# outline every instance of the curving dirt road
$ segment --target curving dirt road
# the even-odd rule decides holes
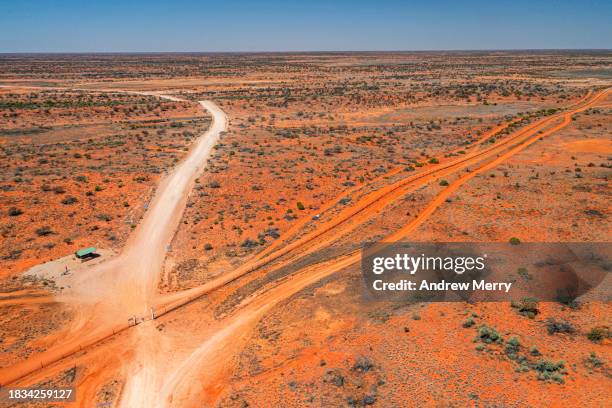
[[[227,121],[224,112],[211,101],[200,101],[201,106],[212,115],[213,119],[211,126],[196,142],[186,159],[176,166],[168,176],[160,183],[145,215],[129,238],[120,255],[85,275],[76,285],[76,293],[67,293],[67,297],[85,298],[106,303],[108,294],[112,292],[116,296],[122,296],[119,301],[110,302],[119,306],[123,315],[141,315],[148,312],[155,289],[157,280],[162,268],[167,249],[178,226],[189,194],[197,176],[203,169],[212,150],[219,138],[220,133],[225,130]],[[181,99],[165,95],[157,95],[161,98],[177,101]]]
[[[77,278],[69,291],[57,300],[77,306],[78,315],[61,345],[34,356],[19,364],[0,370],[0,384],[10,383],[33,371],[81,350],[105,338],[130,327],[129,317],[148,315],[155,292],[156,283],[162,268],[167,248],[180,222],[187,198],[198,175],[203,169],[214,146],[227,125],[226,114],[212,101],[199,101],[200,105],[212,115],[213,120],[210,127],[195,143],[186,159],[176,166],[158,187],[146,213],[119,255],[88,270],[87,274],[75,274]],[[175,101],[181,100],[173,96],[154,94],[158,97]]]

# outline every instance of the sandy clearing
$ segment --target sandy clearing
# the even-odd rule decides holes
[[[603,156],[612,154],[612,140],[588,139],[579,140],[563,144],[563,148],[568,151],[574,153],[594,153],[599,154]]]

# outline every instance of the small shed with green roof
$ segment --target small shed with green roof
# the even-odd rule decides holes
[[[97,249],[94,247],[87,247],[89,248],[80,249],[75,252],[75,256],[80,259],[92,257],[94,257],[98,255],[95,253]]]

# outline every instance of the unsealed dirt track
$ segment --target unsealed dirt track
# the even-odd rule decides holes
[[[213,147],[217,142],[221,132],[225,130],[227,121],[225,115],[214,103],[207,101],[200,101],[201,106],[213,115],[213,121],[209,129],[201,136],[192,149],[188,157],[175,168],[160,184],[146,214],[119,256],[96,266],[76,285],[78,289],[65,297],[67,301],[82,305],[78,321],[74,324],[76,331],[59,346],[42,353],[11,367],[0,369],[0,384],[5,385],[32,372],[75,353],[130,327],[128,318],[134,315],[138,316],[149,311],[155,291],[156,283],[165,258],[166,250],[180,221],[187,197],[197,176],[203,168]],[[158,95],[158,97],[177,100],[174,96]]]
[[[224,376],[228,374],[228,363],[241,348],[246,338],[246,334],[269,309],[303,289],[327,277],[359,262],[361,258],[361,251],[356,251],[337,259],[310,266],[288,277],[276,286],[259,294],[255,294],[242,302],[240,310],[223,322],[223,326],[218,332],[195,351],[172,373],[168,376],[159,396],[159,406],[187,406],[203,399],[206,407],[215,405],[222,393],[226,382]],[[476,176],[491,169],[540,140],[558,131],[571,123],[573,115],[589,108],[605,96],[610,90],[606,90],[599,93],[580,106],[567,112],[546,119],[518,132],[523,136],[518,143],[502,154],[492,154],[493,160],[487,162],[460,177],[433,198],[416,218],[394,233],[385,238],[384,242],[394,242],[405,238],[432,215],[438,207],[461,186]],[[545,130],[539,130],[543,127],[561,118],[561,122]],[[147,389],[147,392],[156,393],[156,389]]]
[[[199,287],[187,290],[181,294],[174,295],[171,302],[158,306],[156,310],[158,315],[163,314],[229,283],[252,271],[256,270],[283,256],[303,247],[308,243],[315,242],[315,247],[301,252],[296,256],[303,256],[318,248],[327,245],[339,236],[351,230],[377,214],[382,208],[405,194],[442,177],[502,154],[506,150],[520,145],[533,138],[537,134],[533,142],[544,135],[537,133],[561,118],[565,121],[553,132],[567,125],[566,121],[567,117],[579,112],[587,109],[608,92],[606,89],[592,98],[590,93],[570,111],[547,117],[518,130],[508,137],[484,149],[470,153],[459,159],[453,160],[386,186],[367,195],[356,204],[342,211],[335,217],[304,236],[265,256],[258,256],[235,270]],[[477,145],[481,143],[507,126],[507,124],[496,128],[484,135]],[[342,230],[340,225],[349,222],[354,223],[346,229]],[[328,232],[334,234],[332,238],[320,238]],[[329,208],[337,201],[331,201],[322,207]],[[308,220],[307,216],[300,225],[304,225]]]
[[[370,193],[355,205],[343,211],[335,218],[319,226],[312,232],[290,243],[283,240],[233,272],[202,286],[172,296],[171,301],[157,306],[154,315],[159,316],[176,309],[285,255],[314,243],[314,247],[309,247],[295,255],[300,256],[326,245],[378,213],[383,207],[412,190],[448,174],[473,166],[477,166],[457,179],[435,197],[418,216],[396,232],[387,237],[386,241],[396,241],[404,238],[427,219],[458,188],[475,176],[496,166],[534,143],[568,125],[573,114],[588,109],[610,91],[606,89],[592,97],[588,96],[576,107],[568,111],[545,118],[515,132],[503,140],[483,149],[409,177]],[[226,328],[197,350],[169,379],[162,391],[162,405],[175,391],[175,387],[196,372],[200,362],[215,354],[214,360],[220,363],[207,368],[211,370],[210,380],[215,377],[214,372],[222,373],[224,358],[238,347],[241,342],[231,340],[236,333],[246,331],[268,310],[276,304],[302,289],[359,261],[361,253],[353,252],[338,259],[308,268],[289,277],[283,282],[260,297],[249,298],[235,315],[230,316]],[[150,265],[135,265],[133,285],[139,288],[140,294],[134,301],[134,306],[147,310],[153,300],[151,296],[156,276],[151,280],[150,272],[163,262],[165,255],[165,243],[171,239],[174,228],[169,233],[168,228],[179,222],[175,213],[155,212],[156,208],[180,207],[189,191],[190,181],[183,185],[180,177],[176,181],[171,175],[160,187],[160,191],[168,191],[167,197],[157,196],[148,214],[150,221],[159,217],[166,227],[162,230],[152,227],[144,221],[130,240],[131,245],[139,251],[152,250],[141,246],[151,239],[161,244],[154,247],[155,253]],[[0,383],[8,384],[30,373],[79,351],[129,327],[124,321],[93,335],[90,339],[66,344],[61,349],[49,351],[15,366],[4,369],[0,372]],[[215,106],[202,103],[216,118],[206,135],[218,133],[225,127],[225,117],[221,111],[214,112]],[[191,156],[183,164],[186,170],[197,172],[202,163],[190,162]],[[309,219],[305,218],[290,231],[289,237],[297,233]],[[335,201],[322,206],[325,210],[332,207]],[[212,403],[217,392],[211,392]],[[206,155],[199,154],[200,159],[206,160]],[[332,235],[319,240],[325,234]],[[275,251],[283,243],[287,244]]]

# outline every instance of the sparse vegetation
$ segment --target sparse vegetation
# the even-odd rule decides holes
[[[587,338],[593,342],[599,342],[605,339],[607,339],[611,337],[610,331],[609,327],[605,326],[596,326],[591,329],[587,334]]]
[[[554,319],[550,318],[546,321],[546,326],[549,334],[552,335],[559,333],[573,334],[576,331],[574,327],[571,323],[564,321],[558,321]]]
[[[517,310],[519,314],[530,318],[534,318],[539,313],[538,302],[535,298],[524,298],[517,302],[513,301],[511,304],[511,307]]]
[[[596,304],[569,311],[575,299],[561,305],[527,298],[513,303],[514,314],[503,303],[371,305],[357,297],[357,272],[345,270],[291,294],[277,288],[314,266],[357,249],[358,242],[377,241],[413,222],[441,190],[470,173],[476,175],[409,236],[415,240],[488,242],[509,240],[514,246],[531,237],[553,241],[605,241],[607,171],[610,159],[591,146],[609,133],[609,108],[602,104],[599,112],[585,111],[558,137],[544,137],[515,157],[481,173],[476,171],[484,162],[420,179],[440,162],[450,163],[503,142],[509,134],[576,102],[592,84],[587,80],[566,80],[571,68],[597,70],[610,64],[606,52],[387,53],[188,55],[118,55],[31,57],[12,56],[3,63],[3,82],[58,84],[41,90],[3,88],[0,94],[1,209],[1,261],[16,273],[39,261],[54,260],[90,245],[118,252],[149,206],[158,182],[179,161],[208,123],[196,101],[213,99],[231,119],[194,186],[172,243],[169,273],[160,275],[159,292],[172,294],[207,283],[235,270],[271,245],[280,250],[367,201],[368,195],[411,177],[428,183],[392,191],[393,200],[376,198],[372,206],[324,235],[255,271],[176,316],[195,319],[188,327],[196,330],[200,312],[223,327],[225,319],[242,313],[255,296],[289,295],[249,331],[218,406],[281,405],[288,400],[311,406],[379,406],[429,402],[417,399],[424,395],[448,405],[557,405],[561,402],[600,405],[607,373],[604,359],[609,331],[595,330],[607,308]],[[436,389],[453,381],[442,353],[429,362],[428,353],[438,353],[440,344],[461,351],[461,365],[497,372],[460,379],[457,401]],[[135,89],[162,89],[189,102],[164,101],[150,96],[58,89],[65,84],[91,84],[112,88],[128,84]],[[544,381],[569,383],[566,387],[540,383],[537,396],[476,391],[486,382],[516,391],[537,377]],[[44,329],[29,338],[7,335],[1,346],[12,359],[14,350],[36,353],[37,337],[53,332]],[[509,269],[518,290],[543,281],[539,268],[524,260],[527,268]],[[571,392],[566,367],[579,385],[593,386],[595,396]],[[420,384],[415,401],[405,398],[400,378]],[[163,319],[151,326],[174,337],[177,325]],[[61,291],[48,280],[35,283],[31,289]],[[111,396],[99,402],[115,404],[122,388],[119,381]],[[61,312],[44,303],[47,313],[63,319]],[[24,320],[8,312],[5,325]],[[580,137],[587,141],[584,146],[573,145]],[[249,378],[266,387],[250,386]],[[460,343],[475,336],[471,346]],[[10,214],[12,207],[26,214]],[[62,276],[68,282],[78,274]]]
[[[52,229],[48,226],[45,226],[41,227],[36,230],[36,234],[39,236],[45,236],[49,235],[53,233]]]
[[[8,211],[8,215],[14,217],[18,216],[22,214],[23,214],[23,210],[20,209],[15,207],[10,207]]]
[[[511,237],[509,240],[509,243],[513,245],[519,245],[521,242],[519,238],[515,237]]]
[[[476,339],[481,342],[489,344],[490,343],[502,343],[502,338],[497,331],[493,328],[489,326],[485,325],[481,325],[478,329],[478,334]]]

